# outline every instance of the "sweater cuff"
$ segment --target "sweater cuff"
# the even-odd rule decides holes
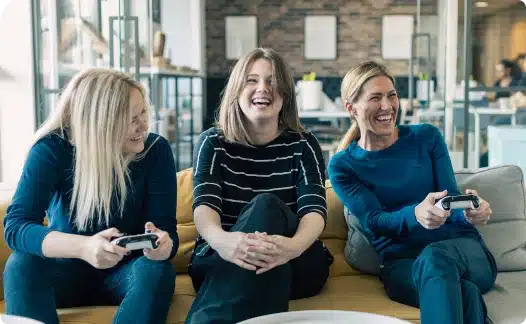
[[[30,254],[39,256],[44,257],[42,250],[42,244],[47,234],[49,234],[52,230],[45,226],[37,224],[32,224],[26,228],[24,232],[24,237],[23,248],[26,252]]]
[[[407,225],[407,227],[409,231],[413,229],[414,227],[419,225],[419,224],[416,218],[415,209],[417,205],[416,204],[407,207],[408,209],[406,213],[405,214],[405,221]]]

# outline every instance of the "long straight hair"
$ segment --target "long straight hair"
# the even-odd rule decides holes
[[[63,137],[67,137],[74,147],[74,169],[73,188],[70,206],[70,218],[75,214],[74,223],[79,230],[85,230],[96,224],[109,224],[111,212],[110,208],[113,195],[118,199],[119,214],[121,218],[127,196],[127,184],[129,180],[129,164],[134,160],[142,157],[148,150],[144,150],[141,154],[123,153],[123,145],[127,137],[132,118],[130,103],[131,92],[135,89],[141,93],[145,108],[149,109],[146,90],[142,85],[126,74],[114,70],[102,69],[89,69],[74,76],[63,91],[56,109],[36,132],[36,141],[52,133],[57,133]]]
[[[256,48],[239,59],[234,66],[226,86],[223,92],[219,109],[219,117],[215,124],[222,132],[227,141],[239,143],[245,145],[250,145],[252,141],[246,128],[244,115],[239,105],[239,97],[246,83],[246,78],[250,68],[255,61],[262,58],[269,60],[272,66],[272,84],[278,87],[272,90],[277,91],[283,100],[283,105],[279,115],[278,124],[281,130],[288,129],[301,133],[305,130],[300,123],[297,105],[294,82],[289,67],[282,57],[275,50],[268,48]]]
[[[388,72],[387,68],[383,65],[374,61],[366,61],[355,66],[348,71],[344,77],[341,87],[341,95],[344,105],[348,103],[352,104],[356,103],[361,96],[364,84],[371,79],[378,76],[384,76],[389,78],[392,82],[394,87],[395,83],[393,76]],[[338,152],[348,147],[350,143],[360,138],[360,129],[356,120],[352,120],[352,125],[343,137],[338,147]]]

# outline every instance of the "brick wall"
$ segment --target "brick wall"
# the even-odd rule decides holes
[[[382,15],[401,14],[416,14],[416,5],[399,4],[400,0],[214,0],[206,2],[206,20],[207,72],[208,76],[224,76],[229,74],[233,61],[226,60],[225,49],[225,17],[229,15],[254,15],[258,17],[258,44],[262,47],[272,47],[282,54],[289,63],[296,77],[312,71],[321,76],[341,76],[354,64],[367,59],[374,59],[386,64],[394,75],[408,75],[408,63],[404,60],[393,60],[383,61],[381,57],[381,29]],[[337,60],[304,60],[304,19],[305,15],[336,15],[338,24]],[[436,13],[436,1],[424,1],[422,8],[423,15]],[[425,3],[435,3],[431,5]]]

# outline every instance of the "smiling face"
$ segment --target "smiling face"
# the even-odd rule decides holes
[[[144,145],[146,133],[148,129],[147,120],[147,112],[145,104],[141,93],[137,89],[133,89],[130,94],[130,108],[132,111],[132,118],[125,141],[123,145],[123,153],[141,153],[144,149]]]
[[[278,124],[279,114],[283,105],[283,100],[277,90],[277,85],[273,83],[273,68],[271,63],[268,59],[259,58],[249,68],[246,77],[244,85],[238,100],[241,110],[249,123],[255,125],[265,122],[274,122]]]
[[[379,136],[389,136],[393,134],[397,114],[399,106],[399,102],[397,93],[391,80],[385,76],[378,76],[370,79],[362,87],[360,95],[356,102],[346,104],[347,108],[351,114],[357,121],[361,131],[373,134]]]

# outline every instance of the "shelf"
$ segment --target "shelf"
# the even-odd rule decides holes
[[[140,66],[140,75],[163,75],[177,77],[179,76],[184,77],[196,77],[201,78],[205,76],[199,74],[176,71],[169,69],[161,69],[156,67],[144,66]],[[59,75],[73,75],[83,70],[96,67],[105,68],[110,68],[110,65],[97,66],[86,64],[59,63],[59,72],[58,70]],[[130,73],[134,73],[135,68],[132,65],[129,69]],[[48,62],[44,61],[42,66],[50,66]],[[44,71],[43,70],[44,74],[49,71]]]

